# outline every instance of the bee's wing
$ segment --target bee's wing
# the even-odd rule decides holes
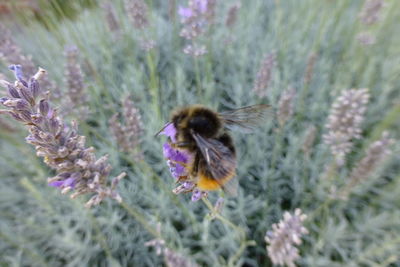
[[[192,135],[196,142],[197,146],[201,152],[202,155],[206,161],[208,169],[214,179],[220,184],[222,188],[230,194],[235,196],[235,188],[228,183],[225,183],[224,178],[231,176],[235,174],[236,162],[236,158],[233,152],[226,146],[218,140],[209,138],[205,138],[198,134],[192,132]]]
[[[219,113],[220,116],[224,123],[225,127],[231,130],[235,130],[238,129],[244,132],[252,132],[259,124],[263,120],[261,120],[266,114],[266,110],[271,106],[264,104],[258,104],[260,105],[255,105],[244,107],[237,109],[226,111]]]
[[[227,195],[233,197],[237,197],[238,193],[238,189],[239,185],[238,179],[230,179],[229,181],[222,185],[222,187],[223,191],[227,193]]]

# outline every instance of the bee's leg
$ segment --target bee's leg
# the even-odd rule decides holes
[[[171,141],[170,146],[176,149],[182,148],[186,148],[190,146],[192,144],[189,142],[182,142],[172,143]]]
[[[187,166],[188,168],[188,164],[180,161],[171,160],[170,158],[170,162],[181,165],[182,166],[186,168]]]

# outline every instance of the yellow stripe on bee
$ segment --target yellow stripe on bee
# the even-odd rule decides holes
[[[221,179],[217,181],[216,179],[205,176],[206,175],[199,174],[199,178],[197,182],[197,187],[201,190],[208,191],[217,190],[221,188],[221,185],[223,185],[227,182],[234,177],[235,173],[233,172],[234,173],[230,174],[222,179]]]

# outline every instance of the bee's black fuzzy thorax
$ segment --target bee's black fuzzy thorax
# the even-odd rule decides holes
[[[222,125],[217,113],[205,107],[199,105],[195,105],[177,111],[172,117],[172,121],[177,130],[183,134],[185,139],[191,139],[191,132],[194,132],[204,137],[208,138],[212,138],[217,136],[220,132]]]

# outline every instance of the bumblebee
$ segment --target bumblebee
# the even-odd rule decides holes
[[[238,129],[246,131],[252,131],[259,123],[264,115],[266,109],[270,106],[262,104],[244,107],[219,113],[201,105],[193,105],[174,111],[171,116],[171,120],[166,126],[172,123],[176,131],[173,143],[170,137],[169,144],[174,148],[180,150],[187,151],[193,156],[191,161],[187,163],[177,162],[185,167],[189,175],[182,179],[188,179],[196,182],[197,188],[205,191],[223,189],[232,195],[235,194],[236,189],[232,180],[236,173],[236,152],[232,137],[230,136],[229,131]]]

